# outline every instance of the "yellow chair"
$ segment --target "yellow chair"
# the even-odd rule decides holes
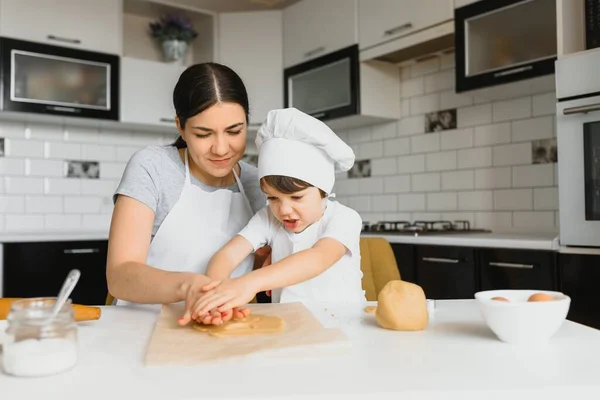
[[[387,283],[392,280],[400,280],[401,278],[395,257],[391,245],[386,239],[378,237],[362,237],[360,240],[361,262],[361,269],[363,273],[362,286],[366,293],[366,297],[367,301],[377,301],[378,294]]]
[[[113,305],[113,303],[115,299],[110,293],[107,293],[107,296],[105,301],[105,305]]]

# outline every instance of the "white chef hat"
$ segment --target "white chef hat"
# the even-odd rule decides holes
[[[355,158],[353,150],[345,143],[323,122],[295,108],[271,110],[268,114],[266,120],[258,130],[255,142],[259,152],[258,163],[258,169],[259,179],[265,176],[274,175],[286,176],[302,180],[330,194],[335,181],[335,173],[349,170],[353,166]]]

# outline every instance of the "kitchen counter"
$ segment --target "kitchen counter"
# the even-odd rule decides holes
[[[381,329],[376,323],[375,316],[354,308],[311,306],[313,313],[327,327],[340,326],[350,338],[351,346],[344,353],[333,352],[315,358],[267,359],[256,357],[251,361],[217,364],[209,363],[192,367],[143,367],[142,359],[157,316],[156,311],[119,306],[104,307],[101,320],[79,324],[80,352],[79,366],[63,374],[45,378],[14,378],[0,373],[0,392],[3,399],[48,398],[53,395],[61,400],[98,399],[274,399],[349,399],[382,398],[389,399],[504,399],[515,397],[531,399],[600,398],[600,386],[596,372],[600,370],[600,331],[567,321],[546,346],[512,346],[499,341],[484,324],[475,300],[440,300],[426,331],[400,332]],[[7,322],[0,320],[0,331],[4,331]]]
[[[360,235],[364,237],[374,236],[383,237],[391,243],[397,243],[421,245],[457,246],[470,247],[504,248],[519,249],[545,250],[556,251],[559,249],[558,238],[558,234],[553,232],[529,233],[514,232],[506,233],[498,232],[484,233],[428,234],[420,236],[416,236],[408,234],[368,233],[364,232]]]
[[[47,232],[6,232],[0,233],[0,243],[21,242],[38,242],[61,241],[76,241],[99,240],[108,240],[109,235],[108,231],[99,231],[95,232],[85,231],[49,231]]]

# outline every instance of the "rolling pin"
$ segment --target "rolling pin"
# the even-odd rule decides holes
[[[101,315],[101,311],[100,307],[82,305],[78,304],[73,304],[74,317],[77,322],[94,320],[98,320]],[[4,320],[6,319],[11,307],[11,304],[15,301],[20,299],[18,298],[0,298],[0,320]]]

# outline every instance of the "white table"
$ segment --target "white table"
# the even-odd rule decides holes
[[[352,345],[348,353],[308,359],[214,365],[210,364],[191,367],[144,367],[142,361],[146,345],[151,335],[156,316],[154,312],[123,307],[105,307],[100,321],[80,323],[80,359],[76,368],[63,374],[44,378],[15,378],[0,373],[0,399],[54,398],[79,400],[84,399],[250,399],[294,398],[327,399],[369,399],[373,398],[414,399],[508,399],[515,398],[531,400],[566,399],[600,399],[600,331],[567,321],[548,345],[530,348],[509,345],[498,341],[484,323],[474,300],[438,301],[434,316],[426,330],[418,332],[398,332],[381,329],[375,322],[374,316],[355,309],[310,307],[326,327],[339,326],[348,334]],[[1,320],[0,329],[4,330],[6,322]]]

